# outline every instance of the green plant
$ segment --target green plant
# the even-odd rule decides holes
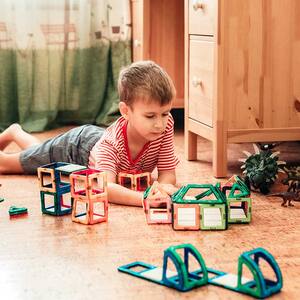
[[[253,145],[255,152],[256,153],[252,154],[247,151],[242,151],[248,157],[245,159],[239,159],[244,163],[241,167],[241,169],[244,169],[243,173],[245,177],[244,179],[249,188],[252,187],[259,190],[261,193],[266,194],[270,192],[270,187],[275,181],[278,177],[278,172],[285,172],[279,167],[286,163],[278,160],[278,156],[281,152],[273,152],[269,149],[263,150],[258,148],[254,143]]]

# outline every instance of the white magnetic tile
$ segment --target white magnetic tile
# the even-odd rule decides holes
[[[218,277],[212,280],[213,282],[226,286],[233,287],[231,288],[236,288],[237,286],[238,280],[238,276],[235,274],[225,274],[225,275]],[[250,280],[250,279],[243,277],[242,278],[242,284],[244,284],[252,280]]]
[[[162,268],[158,267],[156,268],[148,270],[150,271],[145,271],[141,273],[142,276],[147,278],[159,281],[162,280],[163,270]],[[167,276],[168,278],[173,276],[177,275],[177,272],[172,271],[168,270],[167,271]]]

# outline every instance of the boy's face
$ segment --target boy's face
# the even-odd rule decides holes
[[[172,102],[169,103],[163,106],[159,106],[161,105],[155,101],[144,100],[136,100],[132,106],[133,107],[128,106],[123,102],[120,103],[120,110],[122,114],[128,121],[128,125],[127,130],[130,130],[131,134],[143,139],[146,141],[151,141],[155,140],[162,134],[163,134],[166,128],[169,116],[170,111],[172,107]]]

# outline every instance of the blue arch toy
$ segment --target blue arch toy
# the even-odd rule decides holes
[[[176,246],[171,246],[164,251],[163,268],[161,268],[142,262],[137,261],[120,267],[117,269],[120,271],[141,278],[182,291],[187,291],[199,286],[206,285],[208,281],[208,272],[204,261],[198,250],[192,244],[184,244]],[[189,271],[189,258],[191,254],[199,264],[200,268],[195,271]],[[176,271],[172,271],[168,270],[168,263],[171,262],[175,265]],[[178,253],[182,248],[184,252],[184,261]]]
[[[283,280],[281,271],[274,257],[266,250],[262,248],[258,248],[242,253],[238,260],[238,274],[232,274],[206,267],[206,265],[199,251],[192,244],[184,244],[176,246],[171,246],[164,251],[163,268],[158,267],[139,261],[135,262],[119,267],[118,270],[125,273],[182,291],[187,291],[207,284],[211,284],[244,294],[250,295],[257,298],[266,298],[280,291],[283,285]],[[276,279],[272,280],[264,277],[259,264],[261,260],[264,260],[274,272]],[[200,268],[193,271],[189,270],[189,262],[190,254],[195,258]],[[253,280],[243,277],[243,268],[247,267],[253,276]],[[176,271],[172,271],[168,270],[168,262],[170,261],[174,264]],[[184,258],[183,260],[177,251],[183,249]]]

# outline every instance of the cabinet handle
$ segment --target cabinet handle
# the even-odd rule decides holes
[[[192,80],[192,84],[195,88],[199,86],[203,86],[201,85],[203,84],[199,77],[194,76]]]
[[[193,0],[193,8],[196,12],[198,9],[204,10],[205,5],[197,0]]]
[[[135,39],[133,43],[134,47],[140,47],[141,46],[141,42],[139,40]]]

